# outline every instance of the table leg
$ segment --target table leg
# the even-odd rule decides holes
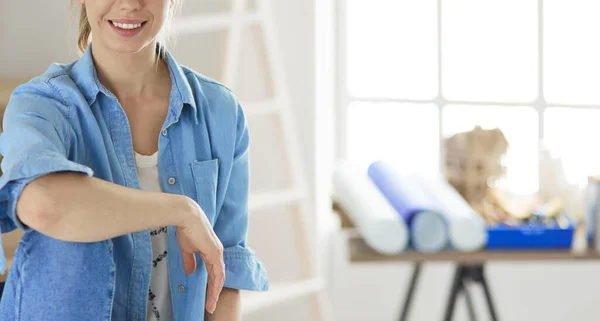
[[[418,262],[414,264],[413,272],[409,286],[405,295],[405,301],[402,310],[400,321],[407,321],[408,315],[410,311],[411,304],[413,299],[416,286],[421,272],[422,266],[422,262]]]
[[[484,265],[467,265],[459,264],[456,267],[444,315],[444,321],[451,321],[453,317],[455,307],[458,295],[461,291],[465,295],[470,321],[477,321],[473,302],[472,298],[468,290],[466,285],[468,281],[473,281],[480,284],[483,288],[485,295],[490,315],[492,321],[498,321],[498,319],[491,294],[484,273]],[[399,321],[407,321],[415,291],[416,286],[421,272],[422,266],[422,262],[415,263],[410,283],[405,296],[405,301]]]
[[[466,302],[470,320],[472,321],[476,321],[477,319],[475,312],[473,301],[469,291],[467,287],[467,281],[463,279],[461,289],[462,287],[462,293],[464,294]]]
[[[484,274],[483,276],[483,266],[482,268],[482,277],[480,281],[481,285],[482,285],[486,298],[490,315],[492,321],[498,321],[496,310],[494,306],[493,300],[487,284],[487,280],[486,279]]]
[[[455,272],[450,291],[450,294],[447,303],[444,317],[443,321],[451,321],[454,313],[454,309],[458,293],[461,291],[463,285],[464,269],[463,265],[458,265],[455,270]]]
[[[481,285],[484,291],[490,315],[492,321],[498,321],[496,310],[493,301],[487,282],[484,271],[484,264],[476,265],[465,265],[459,264],[456,268],[451,290],[446,309],[444,320],[448,321],[452,320],[457,294],[462,291],[465,295],[469,316],[472,321],[476,320],[476,317],[474,309],[473,302],[466,286],[466,282],[472,281]]]

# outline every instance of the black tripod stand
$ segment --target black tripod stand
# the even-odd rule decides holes
[[[462,264],[457,264],[448,299],[443,321],[451,321],[453,316],[455,306],[458,294],[462,292],[465,296],[469,316],[471,321],[477,321],[472,299],[466,286],[468,282],[473,282],[482,286],[486,299],[490,315],[491,321],[498,321],[498,319],[489,288],[484,273],[484,263],[472,265]],[[421,272],[422,266],[422,262],[416,262],[409,286],[407,291],[403,308],[400,319],[400,321],[408,321],[408,316],[415,289]]]

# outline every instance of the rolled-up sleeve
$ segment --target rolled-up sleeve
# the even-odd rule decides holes
[[[16,209],[18,200],[27,184],[39,177],[52,173],[70,171],[92,176],[93,172],[89,167],[79,164],[68,159],[69,151],[69,143],[74,136],[72,128],[69,122],[69,108],[48,83],[39,81],[22,85],[14,91],[5,112],[3,120],[3,131],[0,137],[0,154],[4,155],[1,163],[2,175],[0,179],[0,232],[5,233],[17,228],[25,230],[29,229],[17,217]]]
[[[221,209],[214,227],[215,232],[224,246],[224,259],[226,271],[225,287],[230,288],[254,291],[268,291],[268,277],[265,268],[252,249],[246,246],[246,240],[248,228],[249,173],[249,133],[242,109],[238,104],[237,111],[236,142],[231,172]]]

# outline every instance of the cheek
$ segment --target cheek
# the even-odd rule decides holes
[[[156,28],[159,28],[167,21],[170,14],[170,4],[169,6],[170,1],[156,1],[155,6],[151,9],[154,21]]]
[[[112,0],[82,0],[84,1],[88,18],[91,24],[96,24],[100,22],[106,14],[108,14],[111,10]]]
[[[98,11],[94,3],[94,1],[86,1],[85,7],[86,9],[87,18],[92,28],[97,24],[98,16],[97,11],[98,13]]]
[[[154,2],[154,10],[155,14],[160,16],[165,17],[169,14],[170,10],[171,10],[173,1],[169,0],[159,0]]]

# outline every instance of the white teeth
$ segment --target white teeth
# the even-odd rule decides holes
[[[142,23],[136,24],[124,24],[116,22],[113,21],[112,24],[117,27],[123,29],[128,29],[126,30],[135,29],[141,27]]]

